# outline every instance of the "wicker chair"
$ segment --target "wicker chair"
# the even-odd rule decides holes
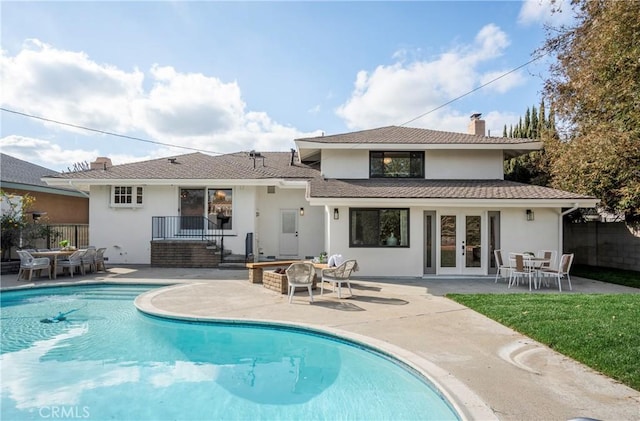
[[[357,261],[355,260],[347,260],[339,266],[334,268],[328,268],[322,269],[321,295],[323,295],[324,282],[330,282],[335,289],[336,285],[338,289],[338,298],[341,298],[341,284],[346,283],[349,289],[350,294],[353,296],[349,280],[351,273],[358,270]]]
[[[289,303],[291,303],[295,288],[298,287],[304,287],[308,289],[311,303],[313,300],[313,295],[312,290],[315,273],[315,268],[313,264],[309,263],[293,263],[286,269],[286,273],[288,284]]]
[[[33,272],[35,270],[39,271],[43,270],[47,270],[49,275],[49,279],[51,279],[51,263],[49,258],[45,257],[38,258],[34,258],[30,253],[24,250],[19,250],[21,251],[17,251],[21,261],[18,276],[19,281],[26,271],[29,271],[28,280],[31,281]]]

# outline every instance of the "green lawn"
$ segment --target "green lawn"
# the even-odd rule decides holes
[[[597,280],[605,282],[639,288],[640,288],[640,272],[634,271],[584,265],[574,265],[569,273],[572,275]]]
[[[543,344],[635,389],[640,391],[640,294],[449,294],[447,297],[468,307]]]

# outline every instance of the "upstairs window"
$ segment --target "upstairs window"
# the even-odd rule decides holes
[[[137,186],[113,186],[112,191],[111,204],[115,207],[141,207],[143,204],[143,187]]]
[[[424,178],[424,152],[410,151],[370,151],[370,178]]]

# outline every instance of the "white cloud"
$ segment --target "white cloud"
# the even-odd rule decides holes
[[[287,150],[294,145],[293,138],[313,135],[274,122],[266,113],[247,110],[239,85],[235,82],[225,82],[215,77],[197,73],[182,73],[170,66],[155,65],[148,71],[147,84],[151,87],[145,90],[145,74],[137,69],[126,71],[111,65],[95,63],[86,53],[60,50],[36,40],[29,40],[14,57],[3,51],[0,57],[3,107],[80,126],[213,152],[226,153],[241,150]],[[62,160],[69,163],[94,160],[96,156],[110,156],[115,163],[113,147],[107,142],[102,142],[101,150],[63,149],[51,140],[32,140],[21,145],[15,143],[16,137],[6,137],[1,143],[20,157],[37,155],[45,162],[58,163]],[[96,134],[81,129],[50,123],[43,123],[53,132],[52,137],[62,138],[70,131],[87,136]],[[154,154],[169,151],[159,145]],[[128,162],[133,157],[123,154],[122,159]],[[177,151],[184,154],[190,150]]]
[[[557,26],[570,23],[574,17],[570,0],[558,0],[554,1],[548,0],[524,0],[523,4],[518,17],[518,23],[525,25],[540,24],[540,23],[553,26]]]
[[[488,24],[480,30],[471,44],[456,47],[432,60],[418,60],[411,62],[398,61],[390,65],[380,65],[370,73],[364,70],[358,72],[350,98],[335,111],[351,129],[362,129],[387,125],[397,125],[428,111],[433,110],[450,100],[466,93],[478,86],[498,76],[496,71],[481,72],[478,67],[495,58],[501,56],[510,43],[507,35],[494,24]],[[425,127],[459,132],[468,123],[468,116],[462,116],[448,108],[442,108],[410,124],[416,127]],[[495,91],[502,93],[522,83],[524,79],[519,73],[514,73],[487,87],[483,92]],[[395,55],[404,60],[406,53]]]

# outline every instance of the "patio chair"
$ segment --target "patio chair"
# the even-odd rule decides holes
[[[572,290],[572,287],[569,272],[574,258],[574,254],[563,254],[561,257],[558,268],[557,270],[553,269],[547,269],[540,271],[541,276],[546,277],[551,277],[555,278],[560,292],[562,291],[561,283],[562,279],[566,276],[568,281],[569,289]]]
[[[33,272],[35,269],[39,272],[44,269],[48,270],[49,278],[51,280],[51,263],[49,258],[45,257],[38,258],[34,258],[30,253],[24,250],[17,251],[20,258],[20,266],[18,274],[18,280],[20,280],[26,270],[29,272],[28,281],[31,281]]]
[[[97,253],[95,247],[88,247],[86,251],[81,258],[84,273],[87,273],[84,269],[85,266],[88,266],[89,272],[97,271],[97,267],[95,258]]]
[[[57,266],[62,268],[63,270],[68,269],[70,274],[72,278],[77,267],[78,268],[83,276],[85,274],[84,267],[82,260],[82,256],[86,253],[86,250],[77,250],[66,258],[62,259],[57,262]]]
[[[341,284],[346,283],[349,289],[351,296],[353,296],[349,280],[352,272],[358,270],[357,261],[355,260],[347,260],[339,266],[334,268],[328,268],[322,269],[321,295],[323,295],[324,282],[330,282],[334,288],[337,286],[338,290],[338,298],[341,298]]]
[[[502,253],[501,249],[495,249],[494,252],[496,267],[497,268],[496,275],[494,283],[497,283],[498,279],[501,278],[505,278],[503,272],[505,272],[509,273],[510,271],[510,267],[509,265],[505,265],[502,255]]]
[[[291,303],[295,288],[298,287],[306,287],[308,290],[311,302],[313,302],[313,297],[312,288],[315,275],[315,266],[311,263],[293,263],[285,271],[288,283],[288,301]]]
[[[106,250],[106,248],[98,248],[96,251],[95,262],[96,272],[101,270],[106,272],[104,253]]]
[[[529,288],[530,292],[532,290],[531,286],[533,281],[534,287],[537,289],[535,274],[535,269],[530,265],[525,263],[525,258],[523,254],[517,253],[510,253],[510,274],[508,288],[511,288],[512,285],[519,285],[519,279],[521,278],[528,277]]]

